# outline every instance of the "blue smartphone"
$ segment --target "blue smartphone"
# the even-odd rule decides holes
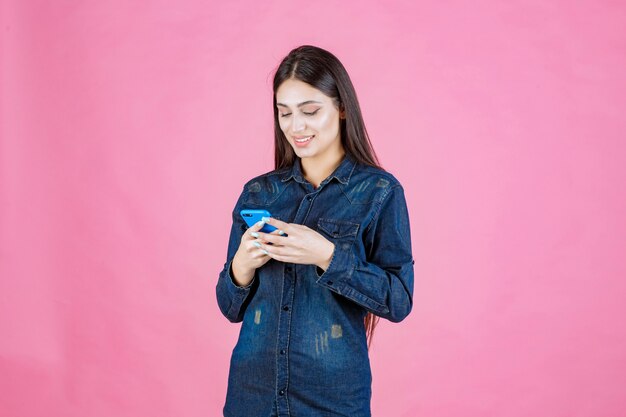
[[[249,228],[259,221],[261,221],[262,217],[272,217],[268,210],[261,209],[241,209],[240,214],[248,226]],[[274,226],[266,223],[259,231],[266,233],[270,233],[278,228]]]

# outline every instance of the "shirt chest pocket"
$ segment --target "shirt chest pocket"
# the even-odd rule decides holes
[[[357,235],[360,225],[357,223],[345,220],[326,218],[319,218],[317,224],[317,228],[320,233],[332,241],[339,241],[343,245],[348,245],[352,243]]]

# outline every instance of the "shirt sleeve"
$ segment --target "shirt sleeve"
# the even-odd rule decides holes
[[[245,194],[245,187],[236,203],[232,213],[232,223],[227,251],[226,261],[222,270],[219,274],[218,281],[216,287],[216,293],[218,305],[222,313],[229,321],[234,323],[243,321],[243,317],[245,310],[255,291],[257,281],[257,275],[256,271],[252,280],[246,287],[241,287],[236,284],[232,275],[232,260],[239,247],[244,232],[247,226],[239,214]]]
[[[374,314],[394,322],[401,322],[410,312],[413,304],[414,262],[412,255],[409,217],[403,187],[399,184],[392,186],[381,202],[377,213],[363,235],[365,251],[364,255],[353,244],[349,245],[342,243],[341,238],[334,241],[335,247],[329,266],[325,271],[316,266],[317,283],[352,300]]]

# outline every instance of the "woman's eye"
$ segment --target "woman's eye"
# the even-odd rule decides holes
[[[319,110],[320,109],[318,109],[313,112],[304,112],[302,113],[308,116],[311,116],[316,114]],[[281,117],[286,117],[291,115],[291,113],[287,113],[289,114],[281,114],[280,118]]]

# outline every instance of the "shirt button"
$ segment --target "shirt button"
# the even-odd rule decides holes
[[[280,390],[279,393],[279,395],[283,396],[285,392],[285,390]]]
[[[311,196],[307,196],[307,200],[310,201],[312,200],[312,197]]]
[[[289,307],[290,306],[287,305],[283,306],[283,310],[286,311],[290,310],[289,309]]]
[[[292,270],[292,268],[288,266],[285,268],[286,272],[291,272]]]
[[[285,353],[285,349],[281,349],[280,352],[280,354],[284,355]]]

